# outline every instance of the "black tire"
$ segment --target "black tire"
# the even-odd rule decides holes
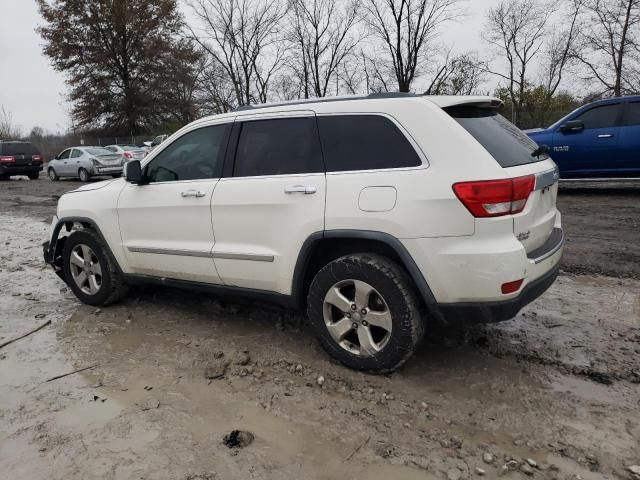
[[[87,182],[90,180],[91,176],[89,172],[85,169],[84,168],[80,168],[78,171],[78,175],[81,182]]]
[[[58,175],[55,171],[53,167],[50,167],[47,172],[48,176],[51,181],[58,181],[60,177]]]
[[[38,180],[40,177],[39,172],[37,173],[29,174],[28,177],[31,180]]]
[[[355,254],[340,258],[328,264],[317,273],[310,287],[307,300],[307,312],[312,326],[319,337],[322,345],[329,354],[348,367],[373,373],[385,373],[393,371],[403,364],[414,354],[424,335],[425,322],[421,314],[418,298],[411,280],[406,272],[395,262],[385,257],[375,254]],[[368,356],[357,354],[344,347],[333,338],[325,321],[325,297],[330,289],[344,282],[348,285],[351,280],[364,282],[375,290],[374,296],[382,298],[382,304],[391,317],[391,331],[385,336],[384,345],[375,353]],[[367,328],[377,328],[372,321]],[[338,316],[343,315],[343,309],[339,309]],[[360,321],[368,317],[358,315]],[[349,333],[353,332],[358,333],[357,327]]]
[[[74,293],[82,302],[90,305],[99,306],[107,305],[118,301],[126,294],[127,288],[122,275],[118,270],[116,262],[98,235],[93,230],[87,229],[72,232],[66,241],[63,250],[63,268],[64,276],[69,286]],[[81,290],[81,289],[74,280],[71,271],[71,263],[70,259],[73,248],[79,245],[86,245],[93,251],[99,262],[101,273],[101,286],[97,293],[93,295],[88,294]]]
[[[119,178],[123,175],[120,173],[116,174],[112,174],[111,177],[114,178]]]
[[[6,174],[1,174],[0,177],[0,181],[6,181],[10,180],[10,175]]]

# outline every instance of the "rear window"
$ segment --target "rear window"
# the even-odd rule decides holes
[[[400,168],[414,167],[422,165],[420,158],[405,136],[391,120],[379,115],[330,115],[318,117],[319,130],[326,168],[328,172]]]
[[[128,145],[125,145],[120,147],[125,151],[132,151],[139,150],[140,148],[140,147]]]
[[[92,148],[87,148],[85,149],[89,154],[97,156],[107,155],[111,155],[114,153],[106,148],[102,148],[94,147]]]
[[[452,107],[445,109],[454,119],[486,149],[503,168],[511,167],[533,163],[547,159],[549,155],[543,154],[536,156],[531,155],[538,148],[537,144],[513,124],[493,110],[474,107]]]
[[[13,142],[9,143],[0,143],[0,152],[4,155],[35,155],[39,154],[38,150],[36,149],[32,143],[24,142]]]

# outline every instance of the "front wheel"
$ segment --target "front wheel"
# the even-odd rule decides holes
[[[51,181],[58,181],[59,179],[59,177],[53,167],[50,167],[48,170],[48,176]]]
[[[90,178],[90,174],[89,173],[86,169],[82,168],[80,168],[78,174],[79,174],[79,178],[81,182],[88,182]]]
[[[77,297],[86,304],[98,306],[109,304],[119,300],[126,292],[126,286],[123,281],[122,274],[118,271],[115,260],[108,251],[103,242],[94,231],[86,229],[73,232],[66,240],[63,251],[63,272],[69,286]]]
[[[424,321],[421,315],[418,300],[412,283],[406,272],[396,263],[388,258],[373,254],[358,254],[343,257],[331,262],[318,272],[311,285],[308,296],[308,315],[311,323],[328,353],[348,367],[375,373],[383,373],[395,370],[408,360],[415,351],[423,336]]]

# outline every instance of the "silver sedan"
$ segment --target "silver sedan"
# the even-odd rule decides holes
[[[93,176],[109,175],[115,178],[121,176],[123,168],[123,156],[101,147],[87,147],[83,146],[69,148],[63,151],[54,159],[49,161],[47,167],[47,172],[50,179],[55,181],[62,177],[79,177],[81,181],[86,182]]]
[[[143,149],[134,145],[115,144],[104,147],[114,153],[118,153],[122,156],[125,163],[131,160],[142,160],[146,156],[147,152]]]

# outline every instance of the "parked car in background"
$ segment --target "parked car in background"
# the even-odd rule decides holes
[[[39,174],[43,167],[43,159],[36,147],[31,142],[19,141],[0,141],[0,180],[8,180],[11,176],[18,175],[27,175],[30,179],[35,180],[39,178]]]
[[[159,145],[166,140],[169,136],[170,135],[162,134],[164,135],[159,135],[155,137],[152,141],[148,141],[144,142],[144,147],[148,153],[149,152],[152,151],[155,147]]]
[[[85,182],[89,181],[92,176],[109,175],[115,178],[119,177],[122,173],[124,161],[122,155],[111,151],[101,147],[89,147],[82,146],[69,148],[63,151],[52,160],[48,162],[47,171],[49,177],[53,182],[62,177],[78,177],[81,181]]]
[[[116,144],[103,147],[112,152],[116,153],[122,156],[124,162],[132,160],[142,160],[146,156],[147,152],[140,147],[133,145],[129,145]]]
[[[530,130],[526,132],[539,146],[545,145],[549,147],[549,153],[560,168],[561,179],[626,178],[640,178],[640,95],[603,100],[591,103],[577,109],[546,129]]]

